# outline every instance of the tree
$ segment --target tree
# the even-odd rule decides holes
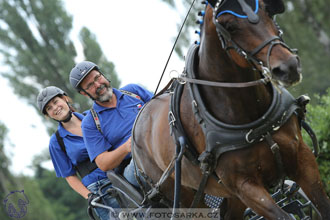
[[[39,186],[38,183],[31,178],[27,177],[16,177],[11,174],[9,170],[10,160],[5,153],[4,148],[4,144],[8,130],[0,121],[0,196],[1,200],[0,211],[0,219],[4,220],[8,220],[12,219],[8,214],[5,208],[4,204],[4,200],[10,192],[24,190],[24,194],[28,197],[29,203],[26,205],[27,209],[26,217],[25,215],[23,219],[29,220],[42,219],[57,220],[55,213],[56,213],[50,203],[46,199]],[[14,207],[18,210],[18,204],[14,203]],[[8,205],[8,202],[5,203]],[[75,218],[71,218],[72,220]]]
[[[62,0],[0,0],[0,52],[4,58],[4,62],[9,69],[4,72],[1,75],[8,79],[16,94],[26,100],[31,105],[36,106],[36,98],[41,88],[52,85],[57,86],[64,90],[74,100],[78,111],[83,111],[90,108],[91,102],[88,98],[78,94],[72,87],[69,82],[69,73],[75,64],[74,59],[77,53],[73,43],[69,38],[69,34],[72,28],[72,17],[64,10]],[[84,48],[85,58],[93,61],[105,70],[106,74],[108,70],[111,75],[112,83],[114,87],[119,87],[120,82],[115,71],[114,64],[106,59],[94,35],[90,33],[88,29],[84,28],[79,35]],[[54,131],[54,124],[48,122],[48,127],[52,128],[50,132]]]
[[[88,29],[84,27],[80,32],[80,39],[83,45],[84,53],[86,60],[92,60],[98,64],[101,68],[102,73],[106,74],[110,74],[110,78],[112,86],[116,88],[119,88],[120,83],[121,83],[116,73],[115,66],[112,62],[108,61],[104,55],[102,50],[98,43],[97,43],[95,35],[92,34]]]
[[[36,98],[41,88],[52,85],[57,86],[64,90],[74,101],[76,109],[80,112],[90,108],[91,101],[75,91],[69,83],[69,72],[75,64],[74,60],[77,55],[73,42],[69,38],[69,34],[72,28],[72,17],[63,9],[63,0],[0,0],[0,50],[6,69],[0,74],[7,79],[17,95],[36,108]],[[25,219],[87,219],[86,212],[86,201],[71,189],[64,179],[58,179],[53,171],[48,171],[40,166],[36,166],[37,171],[35,179],[27,177],[19,177],[17,183],[22,183],[32,199],[29,215]],[[103,74],[111,74],[112,86],[119,88],[120,82],[116,73],[114,64],[106,59],[95,37],[87,28],[83,28],[80,33],[80,40],[83,46],[84,57],[100,66]],[[8,162],[2,153],[3,145],[0,145],[0,160],[2,164],[0,174],[7,172]],[[22,185],[9,184],[0,187],[8,191]],[[54,132],[57,123],[48,122],[49,133]],[[41,154],[34,165],[47,159],[50,155]],[[0,184],[5,183],[10,179],[0,177]],[[8,219],[5,214],[0,213],[0,219]],[[0,132],[5,136],[5,129],[0,126]],[[5,194],[0,190],[1,195]]]
[[[57,178],[55,172],[46,169],[39,166],[39,172],[36,173],[34,181],[38,184],[40,190],[47,199],[48,203],[52,204],[52,209],[56,214],[57,219],[75,220],[88,219],[87,212],[87,201],[74,191],[69,186],[64,178]]]
[[[330,194],[330,89],[328,89],[326,93],[322,96],[316,95],[315,98],[317,100],[317,104],[313,105],[309,105],[307,109],[307,119],[309,123],[313,129],[317,137],[320,148],[320,154],[317,160],[324,185],[329,196]],[[304,138],[311,147],[312,145],[311,140],[305,132]]]
[[[87,219],[87,214],[86,216],[87,208],[87,201],[84,199],[72,189],[64,178],[57,178],[55,171],[46,169],[42,165],[42,163],[50,159],[48,148],[46,150],[35,156],[32,163],[32,168],[34,171],[34,180],[38,185],[41,192],[45,195],[47,199],[52,205],[52,209],[56,214],[57,219],[70,219],[74,220]]]
[[[292,88],[291,90],[296,96],[307,92],[310,96],[315,93],[324,94],[329,86],[330,77],[328,73],[330,66],[329,60],[330,56],[330,23],[329,18],[330,16],[326,7],[329,2],[325,0],[317,0],[312,2],[304,0],[299,1],[288,1],[286,5],[286,12],[282,15],[278,17],[278,21],[284,32],[284,38],[287,44],[298,49],[303,71],[303,82]]]
[[[9,185],[14,183],[13,178],[10,173],[8,169],[10,163],[9,159],[5,153],[4,148],[4,144],[8,130],[7,127],[0,122],[0,198],[5,198],[6,195],[10,192],[7,187]],[[0,209],[0,218],[2,219],[7,215],[5,211],[3,206],[1,206]]]
[[[202,18],[198,16],[197,12],[202,10],[204,5],[198,4],[197,5],[197,1],[196,1],[188,17],[177,44],[175,51],[179,57],[184,57],[184,52],[194,41],[191,40],[192,36],[192,33],[196,33],[194,31],[199,29],[198,21],[202,19]],[[186,9],[186,11],[181,16],[181,22],[177,24],[177,27],[178,31],[179,31],[185,18],[192,3],[192,1],[182,1],[164,0],[160,0],[168,4],[174,9],[175,9],[181,6],[182,7]],[[199,41],[199,37],[197,36],[195,41]],[[173,41],[177,40],[174,37]]]
[[[7,188],[6,190],[7,180],[10,179],[10,173],[8,169],[10,162],[10,161],[5,153],[4,148],[4,144],[6,136],[8,131],[6,127],[0,121],[0,198],[3,198],[6,192],[7,194],[8,192]]]

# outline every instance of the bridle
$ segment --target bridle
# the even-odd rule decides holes
[[[188,78],[184,75],[178,78],[182,82],[186,82],[199,84],[211,86],[224,87],[232,87],[236,88],[249,87],[267,83],[272,81],[271,69],[270,64],[270,58],[271,52],[275,45],[281,45],[286,48],[292,53],[296,53],[296,50],[291,48],[283,42],[282,35],[282,31],[274,19],[274,21],[279,34],[271,37],[263,42],[258,46],[251,51],[247,51],[244,49],[237,43],[233,40],[231,35],[229,32],[217,19],[221,9],[221,7],[227,0],[217,0],[213,9],[213,22],[216,28],[217,33],[223,49],[224,49],[228,55],[230,50],[234,50],[242,57],[251,65],[253,70],[263,75],[263,78],[254,81],[237,83],[213,82],[204,80],[200,80]],[[247,14],[247,18],[249,22],[255,24],[259,22],[259,16],[253,12],[249,5],[246,4],[244,0],[237,0],[243,9]],[[266,61],[266,65],[260,60],[256,56],[265,46],[269,45],[267,53]]]
[[[232,39],[231,35],[219,22],[217,18],[222,5],[228,0],[217,0],[213,12],[213,23],[215,24],[218,37],[221,42],[222,48],[228,53],[229,50],[234,49],[239,55],[243,57],[251,64],[255,67],[256,64],[264,67],[268,68],[269,72],[271,71],[270,62],[270,55],[272,50],[274,46],[279,44],[288,49],[291,53],[295,53],[297,51],[292,49],[287,45],[283,41],[282,36],[281,38],[282,33],[283,33],[278,24],[274,21],[278,30],[279,36],[273,36],[266,40],[258,46],[249,52],[245,50],[240,46]],[[253,12],[249,5],[246,4],[244,0],[237,0],[240,4],[243,9],[247,14],[248,19],[250,23],[256,24],[260,21],[258,15]],[[265,66],[262,61],[259,60],[256,56],[265,46],[269,45],[267,53],[266,62]]]

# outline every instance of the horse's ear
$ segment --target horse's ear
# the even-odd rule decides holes
[[[274,16],[272,15],[283,13],[285,10],[285,8],[283,0],[264,0],[265,5],[266,9],[266,10],[269,14],[270,16]]]

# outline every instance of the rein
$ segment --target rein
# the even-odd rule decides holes
[[[183,28],[189,15],[192,8],[195,2],[195,0],[193,0],[185,18],[181,26],[181,27],[177,36],[174,44],[171,51],[164,68],[162,74],[158,83],[155,91],[154,94],[155,96],[157,93],[157,91],[158,89],[164,74],[168,64],[173,52],[179,38]]]

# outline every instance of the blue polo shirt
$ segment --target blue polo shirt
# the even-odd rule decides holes
[[[62,177],[64,178],[76,174],[74,167],[80,162],[85,161],[88,157],[88,153],[85,146],[84,142],[83,137],[73,134],[68,131],[63,127],[61,123],[59,123],[58,128],[59,134],[62,138],[66,149],[67,154],[62,150],[56,138],[55,134],[52,135],[50,139],[49,149],[51,158],[57,177]],[[105,172],[97,168],[91,173],[85,176],[82,180],[82,182],[86,187],[92,183],[102,179],[107,178]],[[82,114],[76,112],[72,113],[81,120],[85,117]]]
[[[90,159],[92,162],[100,154],[106,151],[110,151],[116,149],[127,141],[131,135],[132,127],[138,113],[142,106],[152,98],[153,94],[147,90],[136,84],[129,84],[120,89],[123,90],[128,91],[140,96],[141,100],[128,95],[124,94],[119,90],[113,88],[113,93],[116,95],[117,101],[116,107],[110,108],[103,107],[94,102],[93,107],[96,112],[97,112],[103,134],[98,130],[90,111],[84,118],[82,122],[82,126],[83,136]],[[131,157],[130,153],[126,157],[127,158]]]

